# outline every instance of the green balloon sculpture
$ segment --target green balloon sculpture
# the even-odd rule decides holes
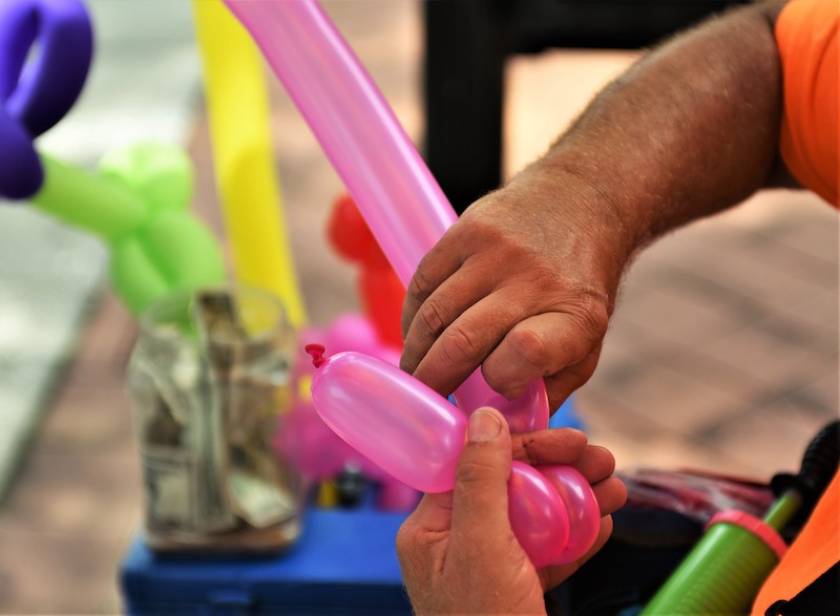
[[[222,283],[226,279],[222,254],[214,235],[187,210],[192,192],[192,173],[190,161],[178,147],[159,144],[140,144],[103,156],[96,173],[92,173],[41,153],[41,159],[45,172],[45,182],[32,200],[36,207],[62,221],[95,234],[108,244],[110,251],[110,275],[114,290],[134,314],[138,315],[153,301],[169,293]]]

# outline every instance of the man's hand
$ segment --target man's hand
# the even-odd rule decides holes
[[[448,396],[479,364],[489,385],[512,400],[522,394],[530,381],[545,376],[552,410],[590,377],[595,368],[622,270],[629,257],[620,219],[594,189],[560,168],[547,171],[537,164],[506,187],[474,203],[422,261],[409,286],[403,313],[404,350],[401,367],[440,393]],[[556,185],[563,185],[562,195],[557,194]]]
[[[614,466],[613,456],[605,449],[587,444],[585,435],[575,430],[548,430],[511,436],[503,417],[493,409],[480,409],[470,417],[467,444],[460,458],[454,492],[426,495],[416,510],[404,523],[397,537],[397,546],[405,584],[417,615],[464,613],[504,614],[521,613],[545,613],[543,593],[563,581],[604,545],[612,529],[611,513],[623,505],[627,492],[619,479],[611,477]],[[508,518],[507,485],[512,457],[531,464],[572,464],[591,482],[603,516],[599,536],[590,552],[578,562],[535,570],[513,534]]]
[[[409,287],[403,317],[405,344],[402,367],[441,393],[448,394],[480,365],[490,386],[510,398],[523,392],[526,382],[544,376],[553,408],[593,373],[621,273],[633,253],[662,233],[736,204],[774,180],[781,118],[781,75],[772,24],[784,0],[739,8],[677,36],[646,56],[606,87],[547,153],[503,188],[474,203],[422,261]]]

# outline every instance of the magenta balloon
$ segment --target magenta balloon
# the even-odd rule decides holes
[[[465,439],[466,421],[464,415],[439,394],[396,367],[359,353],[347,352],[334,355],[316,370],[312,386],[313,404],[325,423],[345,441],[393,477],[418,490],[433,493],[447,491],[453,489],[456,464]]]
[[[373,325],[367,318],[357,314],[344,314],[336,318],[327,331],[324,345],[334,353],[349,351],[356,351],[367,355],[378,356],[383,345],[380,341]],[[303,340],[311,342],[308,338]]]
[[[478,367],[455,392],[454,396],[459,407],[469,413],[479,408],[487,406],[501,410],[505,416],[512,432],[527,432],[546,429],[548,425],[549,415],[547,393],[544,383],[541,378],[530,383],[524,395],[511,401],[495,391],[489,386]]]
[[[279,455],[285,460],[292,463],[305,478],[311,481],[317,481],[334,477],[343,469],[349,456],[359,456],[327,426],[310,405],[298,401],[281,419],[278,432],[275,437],[274,444]]]
[[[304,117],[349,191],[379,244],[403,284],[407,285],[423,257],[440,239],[458,217],[377,87],[327,15],[315,0],[225,0],[226,4],[251,33],[273,70]],[[510,402],[500,397],[494,404],[508,419],[511,424],[531,430],[547,428],[548,404],[544,383],[539,378],[522,399]],[[467,414],[483,406],[489,387],[478,370],[470,378],[481,381],[483,385],[458,389],[458,404]]]
[[[414,509],[419,501],[420,495],[418,491],[395,479],[389,479],[382,482],[377,500],[377,508],[388,511],[410,511]]]
[[[356,450],[399,481],[424,492],[442,492],[453,489],[458,458],[465,442],[466,420],[463,414],[445,399],[419,381],[386,362],[354,352],[343,352],[324,360],[324,347],[313,345],[307,347],[317,366],[312,386],[313,404],[318,413],[330,428]],[[572,468],[553,466],[546,467],[547,474],[520,462],[513,461],[508,489],[510,522],[515,535],[536,567],[566,563],[576,559],[592,545],[600,516],[594,494],[583,476]]]
[[[513,461],[508,488],[508,508],[511,527],[518,541],[535,566],[540,567],[560,563],[559,559],[568,541],[570,533],[570,521],[563,502],[558,494],[536,469],[518,461]]]
[[[251,33],[278,77],[304,117],[354,199],[385,254],[405,286],[421,260],[457,217],[440,188],[385,100],[335,26],[317,3],[309,0],[268,1],[226,0],[227,5]]]
[[[551,465],[538,467],[539,472],[548,480],[564,503],[564,509],[568,514],[571,531],[568,543],[553,562],[560,564],[574,562],[586,554],[595,542],[599,533],[601,516],[598,503],[590,484],[580,472],[570,466]]]

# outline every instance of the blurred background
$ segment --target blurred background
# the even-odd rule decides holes
[[[592,440],[614,450],[619,466],[697,467],[765,479],[778,470],[795,468],[805,443],[838,410],[838,217],[830,207],[804,192],[772,191],[758,195],[737,209],[668,236],[642,254],[628,273],[596,376],[576,395],[577,409]],[[141,483],[124,378],[125,365],[137,331],[133,320],[104,284],[105,254],[97,242],[17,205],[0,207],[0,490],[0,613],[116,613],[121,608],[115,579],[118,563],[140,523]],[[556,8],[564,3],[491,3],[397,0],[344,0],[324,3],[416,142],[426,144],[431,167],[460,208],[540,155],[601,87],[639,57],[639,47],[722,3],[697,3],[696,13],[636,12],[637,29],[625,28],[621,15]],[[93,71],[80,101],[63,122],[41,140],[45,149],[90,164],[106,149],[150,138],[185,144],[196,166],[195,210],[222,237],[189,3],[185,2],[100,0],[89,3],[95,21],[97,45]],[[333,201],[344,189],[295,109],[271,77],[272,136],[298,273],[312,322],[323,323],[357,306],[353,269],[326,249],[324,226]]]

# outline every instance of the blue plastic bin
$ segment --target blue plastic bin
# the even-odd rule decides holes
[[[243,614],[410,614],[410,606],[402,585],[394,541],[397,531],[405,516],[368,509],[344,510],[322,510],[313,508],[306,513],[303,535],[293,548],[282,555],[262,558],[159,556],[150,551],[138,536],[123,563],[120,578],[126,612],[133,615],[190,614],[236,615]]]

